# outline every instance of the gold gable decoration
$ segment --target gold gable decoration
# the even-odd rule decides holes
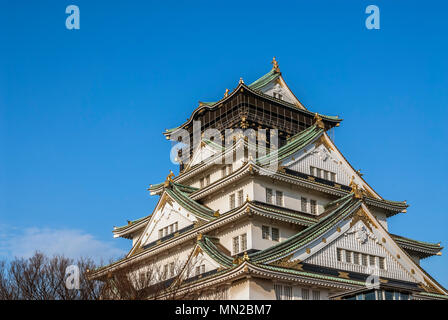
[[[170,172],[166,178],[165,182],[164,183],[164,187],[169,187],[170,183],[174,182],[173,179],[173,177],[175,177],[174,173],[170,170]]]
[[[279,65],[274,55],[272,62],[270,63],[273,65],[272,70],[273,71],[277,73],[279,73],[280,72]]]
[[[322,129],[325,129],[325,126],[321,116],[317,113],[315,113],[314,120],[315,121],[314,124],[318,127]]]
[[[378,226],[375,221],[372,220],[362,208],[359,208],[357,211],[350,215],[352,216],[348,217],[353,219],[352,220],[350,224],[350,228],[354,226],[358,221],[362,221],[373,234],[373,231],[371,226],[373,225],[377,230],[378,228]]]
[[[292,261],[291,260],[292,256],[293,258],[293,254],[290,254],[290,255],[270,263],[269,265],[273,266],[280,267],[297,270],[299,271],[303,271],[303,265],[299,259]]]

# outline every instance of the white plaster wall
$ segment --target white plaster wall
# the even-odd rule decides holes
[[[262,202],[266,202],[266,188],[281,191],[283,192],[284,203],[283,207],[291,209],[301,211],[301,197],[304,197],[308,199],[307,212],[311,214],[310,204],[310,200],[316,200],[317,204],[317,214],[320,214],[324,212],[324,206],[328,203],[333,200],[322,193],[313,192],[290,184],[282,183],[277,181],[269,180],[263,177],[257,177],[253,180],[255,181],[254,190],[254,199]]]

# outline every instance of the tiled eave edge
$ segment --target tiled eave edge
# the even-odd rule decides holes
[[[173,238],[137,253],[124,259],[115,262],[107,266],[102,267],[88,276],[96,278],[100,277],[108,272],[115,270],[128,264],[135,261],[139,261],[153,255],[159,254],[165,250],[175,247],[183,243],[196,239],[199,234],[205,234],[241,218],[241,217],[251,215],[251,214],[266,217],[277,220],[307,226],[312,224],[308,221],[299,217],[293,217],[289,215],[278,213],[271,213],[267,210],[260,208],[249,202],[245,202],[242,206],[226,213],[222,215],[217,219],[196,227],[188,231]]]
[[[398,239],[394,238],[394,239],[400,247],[407,251],[412,251],[410,252],[419,254],[420,258],[423,259],[432,256],[437,255],[444,248],[438,247],[440,248],[429,249],[431,248],[425,248],[421,246],[407,243],[404,243]]]
[[[252,278],[270,279],[276,281],[289,281],[314,286],[325,287],[330,289],[345,290],[349,291],[359,289],[366,285],[363,282],[332,277],[306,272],[295,271],[285,272],[271,270],[265,267],[248,262],[244,262],[236,267],[230,268],[219,274],[215,274],[208,277],[197,280],[191,283],[186,283],[184,287],[177,291],[181,297],[185,292],[196,292],[202,290],[210,290],[210,288],[215,288],[221,285],[230,285],[233,281],[244,278],[248,279]],[[169,292],[165,295],[169,297]]]
[[[190,194],[190,197],[195,200],[199,200],[209,195],[214,193],[218,190],[235,182],[246,176],[257,174],[261,174],[280,181],[296,185],[335,196],[342,197],[350,193],[349,192],[338,188],[329,186],[318,182],[305,179],[277,171],[275,173],[255,164],[254,162],[249,161],[233,173],[215,182],[210,185]],[[365,197],[366,204],[379,208],[391,211],[393,213],[387,216],[391,216],[404,210],[408,205],[402,205],[402,206],[369,197]]]
[[[114,238],[123,237],[123,238],[127,238],[129,239],[132,235],[133,233],[137,232],[145,227],[145,223],[150,219],[150,215],[146,217],[135,223],[130,224],[126,226],[118,227],[114,227],[113,231]]]
[[[223,103],[231,99],[242,90],[245,90],[252,94],[264,99],[268,100],[274,103],[279,104],[292,110],[293,111],[300,112],[312,116],[316,114],[306,109],[300,108],[294,104],[290,103],[286,101],[275,98],[265,94],[257,90],[253,90],[248,86],[241,82],[227,97],[225,97],[211,105],[205,104],[200,104],[192,113],[188,120],[181,125],[177,127],[164,132],[162,133],[168,137],[180,129],[191,123],[195,116],[204,110],[214,110]],[[323,119],[325,121],[336,124],[336,123],[340,123],[343,119],[329,116],[321,114],[319,114]]]

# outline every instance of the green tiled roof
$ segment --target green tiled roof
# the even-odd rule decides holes
[[[334,203],[334,205],[323,213],[324,218],[312,226],[307,228],[282,242],[266,249],[249,255],[252,262],[263,263],[283,257],[298,249],[313,240],[319,237],[331,228],[338,222],[349,215],[355,210],[360,207],[362,200],[354,198],[353,195],[349,198],[345,197],[341,198],[339,202]]]
[[[176,184],[172,184],[172,188],[165,188],[165,192],[177,202],[186,209],[200,218],[208,221],[212,219],[217,219],[214,215],[215,212],[211,209],[205,206],[190,198],[187,193],[183,192]]]
[[[204,235],[201,240],[198,241],[198,245],[211,257],[220,264],[225,266],[228,267],[232,267],[233,265],[233,259],[222,252],[217,248],[215,244],[209,236]]]
[[[258,90],[260,89],[270,82],[276,79],[281,75],[280,73],[273,70],[271,70],[271,71],[255,81],[249,85],[250,88],[254,90]]]
[[[289,139],[287,143],[283,146],[267,155],[257,158],[256,162],[260,164],[266,164],[273,156],[277,156],[279,161],[291,155],[297,151],[305,147],[317,139],[317,138],[324,133],[324,129],[320,128],[316,125],[313,125],[305,130],[300,132]]]

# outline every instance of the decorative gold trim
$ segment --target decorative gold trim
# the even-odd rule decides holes
[[[349,274],[350,273],[346,272],[338,271],[338,277],[346,279],[350,279]]]
[[[315,121],[314,124],[318,127],[322,129],[325,129],[325,125],[324,124],[321,116],[317,113],[315,113],[314,120]]]
[[[320,135],[322,136],[315,142],[315,148],[320,147],[318,146],[323,145],[328,149],[332,151],[335,151],[333,147],[328,142],[325,138],[324,135]]]
[[[362,208],[359,208],[356,212],[351,215],[352,220],[350,224],[350,228],[355,225],[358,221],[362,221],[369,229],[372,233],[373,231],[371,226],[373,225],[377,230],[378,228],[378,227],[376,223],[372,220]]]
[[[290,269],[294,269],[299,271],[303,271],[303,265],[302,265],[300,260],[299,259],[291,261],[291,259],[293,256],[293,254],[290,254],[290,255],[270,263],[269,265],[274,266],[286,268]]]
[[[306,253],[309,254],[311,253],[311,249],[310,248],[306,248]]]
[[[272,70],[278,73],[279,72],[280,72],[279,66],[277,61],[276,60],[275,56],[274,56],[271,63],[273,66]]]

